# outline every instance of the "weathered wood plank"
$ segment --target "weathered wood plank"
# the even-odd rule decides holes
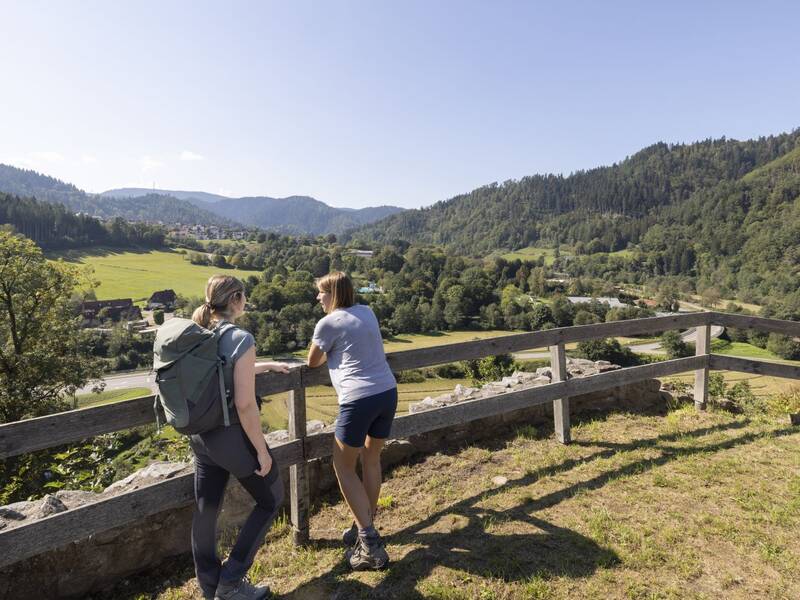
[[[0,425],[0,458],[6,458],[67,443],[79,441],[92,436],[147,424],[155,424],[155,415],[153,411],[154,396],[143,397],[100,406],[68,411],[51,415]],[[164,423],[163,411],[160,417]]]
[[[271,372],[261,373],[256,375],[256,395],[260,397],[290,391],[301,386],[303,372],[308,368],[302,365],[292,366],[288,374]]]
[[[627,336],[676,329],[683,329],[707,324],[710,313],[700,312],[641,319],[561,328],[445,345],[388,353],[387,360],[394,371],[431,366],[455,361],[475,359],[493,355],[513,352],[571,342],[607,337]],[[324,384],[329,381],[327,370],[324,366],[308,371],[305,375],[306,385]]]
[[[574,379],[478,399],[418,413],[402,416],[395,419],[391,434],[393,438],[404,438],[519,409],[552,402],[559,398],[587,394],[645,380],[694,370],[704,365],[709,360],[707,356],[678,359],[622,369],[588,377]],[[332,432],[307,436],[305,440],[306,459],[322,458],[331,455]]]
[[[800,336],[800,322],[766,318],[762,317],[744,315],[713,312],[711,315],[711,323],[719,325],[744,329],[754,329],[767,332],[772,332],[792,336]]]
[[[767,362],[720,355],[710,354],[710,368],[714,370],[725,370],[792,379],[800,379],[800,367],[793,365]]]
[[[303,462],[290,466],[289,472],[290,476],[290,515],[293,528],[293,540],[296,545],[301,545],[307,543],[309,539],[309,519],[310,495],[307,477],[306,462]],[[289,392],[288,401],[288,413],[289,417],[288,430],[292,439],[299,441],[302,448],[303,440],[306,436],[306,407],[305,388],[301,386]]]
[[[644,380],[662,377],[695,370],[702,367],[708,360],[708,356],[690,357],[659,362],[651,364],[626,368],[589,377],[571,379],[566,382],[566,394],[570,396],[581,395],[629,384]]]
[[[707,406],[708,394],[709,370],[709,362],[707,361],[704,367],[695,371],[694,396],[694,402],[697,410],[705,410]],[[711,327],[707,325],[697,327],[696,332],[696,356],[708,355],[710,347],[710,333]]]
[[[554,428],[556,439],[562,443],[566,444],[571,441],[569,402],[569,397],[562,397],[553,401],[554,424]],[[565,345],[562,343],[550,347],[550,354],[552,381],[557,382],[565,381],[567,377]]]
[[[99,406],[73,410],[7,424],[0,425],[0,460],[22,454],[78,441],[97,435],[155,423],[155,414],[153,410],[154,395]],[[261,374],[256,377],[256,392],[261,396],[300,386],[302,369],[298,366],[287,375],[273,373]],[[161,422],[165,423],[164,411],[158,406]]]
[[[126,525],[163,511],[187,506],[193,502],[193,473],[187,473],[122,494],[49,516],[43,519],[5,531],[0,531],[0,568],[107,530]],[[303,462],[302,442],[297,439],[273,446],[272,450],[276,460],[282,468]]]

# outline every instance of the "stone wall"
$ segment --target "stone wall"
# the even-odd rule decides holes
[[[0,599],[28,597],[45,598],[69,598],[110,587],[122,578],[158,565],[167,557],[190,552],[190,527],[192,510],[190,506],[157,514],[131,525],[110,530],[10,566],[0,571]],[[483,439],[495,438],[524,424],[545,424],[552,427],[552,403],[499,415],[389,443],[383,455],[384,468],[388,468],[418,453],[433,453]],[[21,502],[0,508],[0,530],[17,526],[45,516],[189,472],[192,465],[183,463],[155,463],[106,488],[100,495],[90,492],[60,491],[35,502]],[[657,380],[648,380],[571,399],[571,414],[575,416],[619,410],[642,411],[662,410],[671,398]],[[456,387],[452,393],[425,399],[411,407],[412,413],[487,396],[550,383],[550,368],[543,368],[534,373],[519,373],[479,388]],[[242,523],[252,506],[250,498],[236,481],[231,480],[220,516],[220,529],[231,529]],[[312,499],[337,487],[331,463],[329,457],[308,462],[308,476]],[[570,377],[580,377],[620,368],[602,361],[596,362],[568,359],[567,369]],[[275,442],[289,438],[285,430],[268,433],[267,440]],[[329,431],[320,421],[308,422],[309,433]],[[284,483],[288,486],[288,471],[283,471]]]

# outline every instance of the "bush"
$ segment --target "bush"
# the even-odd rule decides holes
[[[431,370],[435,376],[447,379],[463,379],[466,375],[464,368],[455,363],[447,363],[449,364],[440,365],[432,368]]]
[[[158,325],[162,325],[164,322],[164,311],[162,310],[155,310],[153,313],[153,319],[155,324]]]
[[[514,372],[516,365],[512,357],[506,353],[500,355],[487,357],[479,360],[472,360],[463,362],[465,372],[475,385],[494,381],[498,381]]]
[[[535,359],[531,360],[527,360],[519,361],[517,363],[519,370],[526,372],[535,372],[539,368],[545,367],[549,367],[550,363],[549,359]]]
[[[795,414],[800,413],[800,386],[793,386],[787,390],[773,396],[768,400],[768,407],[774,412],[782,414]]]
[[[679,332],[673,330],[664,332],[661,337],[661,345],[669,359],[676,359],[691,356],[695,354],[695,348],[694,344],[688,343],[683,340]]]
[[[768,339],[766,346],[767,350],[786,360],[792,360],[800,358],[800,343],[794,341],[791,337],[775,333],[770,333]]]
[[[641,365],[642,361],[638,355],[628,348],[623,348],[617,339],[601,338],[600,339],[584,341],[579,343],[575,355],[578,357],[594,361],[603,360],[619,365],[623,367]]]
[[[416,369],[409,369],[395,374],[395,377],[398,383],[420,383],[425,381],[426,377],[422,370]]]

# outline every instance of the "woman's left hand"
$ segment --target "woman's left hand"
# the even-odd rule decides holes
[[[256,373],[261,373],[269,371],[281,373],[289,373],[290,365],[286,363],[269,361],[262,362],[256,362]]]

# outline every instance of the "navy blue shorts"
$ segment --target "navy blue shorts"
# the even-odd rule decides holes
[[[398,395],[396,387],[384,392],[352,401],[339,406],[339,414],[337,419],[335,436],[340,441],[350,447],[363,448],[367,434],[372,438],[385,439],[389,437],[397,406]]]

